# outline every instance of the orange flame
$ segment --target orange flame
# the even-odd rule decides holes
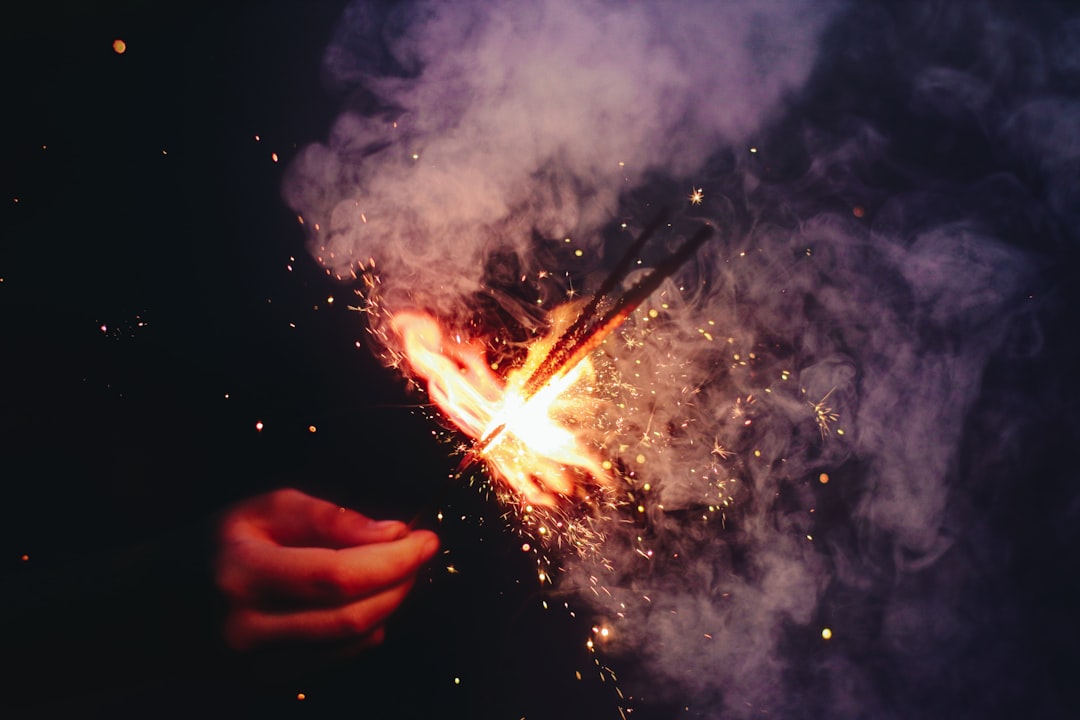
[[[577,431],[595,414],[596,404],[587,387],[596,374],[587,359],[563,374],[558,374],[529,398],[522,391],[526,381],[545,356],[554,340],[553,336],[533,344],[522,367],[510,372],[505,381],[492,372],[481,344],[474,340],[448,339],[435,319],[426,314],[409,312],[396,315],[391,325],[402,341],[404,353],[412,370],[426,382],[429,396],[457,428],[478,442],[474,449],[496,476],[531,504],[554,505],[558,496],[570,497],[581,490],[581,483],[591,478],[594,483],[607,484],[610,478],[601,461],[580,442]]]

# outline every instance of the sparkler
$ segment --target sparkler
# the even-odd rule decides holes
[[[474,342],[445,336],[436,319],[419,313],[399,313],[391,323],[403,341],[404,356],[415,371],[427,380],[428,393],[459,429],[474,439],[451,478],[460,479],[469,469],[482,460],[494,469],[494,475],[519,492],[527,505],[554,508],[558,497],[573,497],[581,478],[590,477],[601,489],[609,486],[611,463],[602,462],[580,444],[568,424],[580,425],[596,408],[587,398],[584,379],[591,376],[593,366],[585,360],[654,292],[692,256],[714,232],[712,226],[704,225],[621,296],[613,291],[625,279],[644,246],[668,218],[661,212],[639,235],[574,319],[568,322],[566,306],[556,311],[553,327],[566,329],[533,345],[523,366],[510,372],[505,380],[497,377],[486,360],[483,348]],[[587,491],[580,494],[588,502]]]
[[[526,403],[547,385],[567,375],[629,317],[631,313],[659,287],[662,282],[680,268],[714,232],[712,226],[704,225],[672,254],[624,294],[612,301],[609,296],[616,286],[628,273],[633,260],[667,217],[666,211],[660,213],[643,231],[600,286],[588,304],[550,349],[544,359],[523,384],[521,402]],[[456,475],[460,476],[477,462],[488,448],[500,440],[508,427],[504,422],[486,434],[476,442],[460,463]]]

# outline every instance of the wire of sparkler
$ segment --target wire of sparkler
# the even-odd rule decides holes
[[[714,227],[705,224],[689,239],[628,291],[617,299],[614,305],[591,326],[588,332],[558,352],[553,348],[543,363],[529,378],[523,386],[523,394],[526,401],[557,375],[565,375],[591,352],[659,287],[662,282],[680,268],[714,232]],[[554,357],[553,361],[547,364],[547,359]]]
[[[665,207],[647,225],[623,255],[595,292],[587,305],[582,309],[573,322],[560,336],[548,352],[529,380],[549,371],[568,344],[574,341],[585,329],[589,322],[595,318],[600,305],[628,273],[634,260],[639,254],[644,246],[667,219],[670,211]]]

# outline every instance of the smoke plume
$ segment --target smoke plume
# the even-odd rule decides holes
[[[1074,358],[1072,344],[1054,345],[1052,327],[1069,284],[1055,258],[1074,258],[1080,205],[1080,18],[1046,4],[1037,11],[1008,3],[654,2],[360,2],[349,8],[326,55],[326,80],[347,102],[325,143],[306,147],[291,166],[283,192],[304,221],[314,254],[337,276],[375,265],[383,310],[422,308],[460,325],[490,299],[519,318],[537,318],[527,307],[551,308],[573,288],[587,292],[660,206],[686,206],[658,238],[658,255],[706,220],[720,235],[646,303],[607,346],[603,362],[615,382],[602,444],[631,480],[642,507],[628,522],[612,521],[603,557],[566,557],[560,582],[577,590],[612,627],[603,650],[618,659],[633,702],[668,704],[691,717],[987,717],[1019,712],[1064,716],[1066,702],[1024,630],[1019,544],[1003,531],[1010,496],[1032,469],[1030,454],[1062,399],[1049,349]],[[1075,422],[1057,424],[1061,437],[1076,437]],[[690,205],[686,195],[700,187],[703,201]]]

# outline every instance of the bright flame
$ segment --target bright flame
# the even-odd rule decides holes
[[[412,312],[395,315],[391,325],[402,340],[405,356],[413,371],[426,381],[429,397],[459,429],[477,441],[478,456],[487,462],[495,475],[531,503],[552,506],[558,496],[572,497],[581,490],[581,482],[591,477],[595,483],[606,484],[610,477],[597,457],[580,442],[574,428],[581,428],[595,414],[596,404],[587,387],[595,375],[588,359],[557,374],[529,398],[522,389],[532,373],[540,365],[557,336],[553,335],[532,345],[523,366],[510,372],[505,381],[492,372],[481,344],[474,340],[447,337],[432,316]]]

